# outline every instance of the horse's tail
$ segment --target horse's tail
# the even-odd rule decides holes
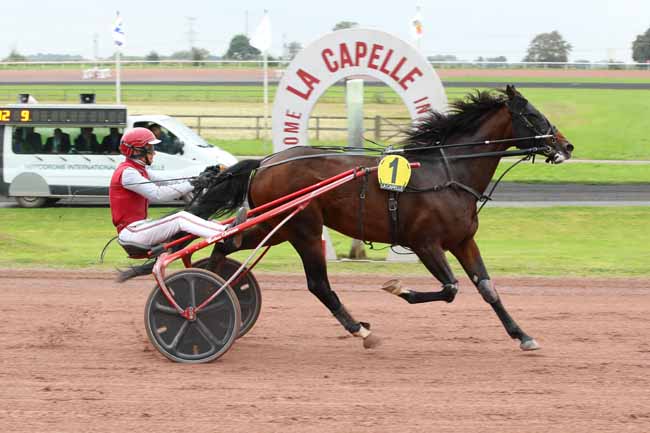
[[[234,211],[243,204],[247,197],[249,180],[252,172],[260,166],[261,160],[243,160],[221,172],[209,188],[204,192],[186,208],[187,211],[203,218],[213,217],[218,218]]]
[[[145,262],[144,264],[130,266],[125,269],[117,269],[118,273],[116,278],[116,282],[122,283],[132,278],[151,274],[153,270],[155,264],[155,260]]]

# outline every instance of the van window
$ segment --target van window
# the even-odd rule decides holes
[[[173,155],[178,154],[183,154],[183,142],[175,135],[166,128],[154,122],[138,122],[133,125],[136,127],[144,127],[149,129],[153,132],[157,139],[161,140],[161,143],[156,144],[155,147],[156,152],[161,152]]]
[[[12,148],[14,153],[21,154],[34,154],[43,153],[43,146],[41,134],[36,131],[34,127],[16,127],[14,130],[12,140]]]
[[[63,128],[41,127],[15,127],[12,139],[12,148],[14,153],[19,154],[118,154],[122,131],[118,128],[67,127]]]

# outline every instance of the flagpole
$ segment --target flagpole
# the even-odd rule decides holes
[[[118,46],[116,50],[116,102],[117,104],[121,104],[121,74],[120,47]]]
[[[122,21],[119,11],[117,11],[115,23],[114,22],[112,33],[116,49],[115,55],[116,85],[116,103],[121,105],[121,48],[124,43],[124,33]]]
[[[263,60],[264,76],[263,80],[264,94],[264,120],[265,138],[269,138],[268,128],[269,120],[268,122],[269,115],[268,92],[268,50],[264,50]]]
[[[421,7],[419,6],[420,5],[416,6],[416,14],[415,16],[420,26],[422,25],[421,11]],[[418,52],[422,53],[421,52],[421,44],[422,34],[418,34],[417,28],[416,31],[416,41]]]
[[[253,36],[249,41],[251,46],[256,48],[263,54],[263,89],[264,111],[264,139],[269,138],[269,113],[268,90],[268,52],[271,46],[271,28],[268,14],[268,10],[264,10],[264,15]]]

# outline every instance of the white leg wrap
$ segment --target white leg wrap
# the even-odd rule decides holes
[[[371,335],[371,331],[363,326],[361,326],[359,330],[353,334],[358,337],[360,337],[364,339]]]
[[[487,303],[492,304],[498,301],[499,297],[490,279],[485,279],[478,282],[477,287],[479,292]]]

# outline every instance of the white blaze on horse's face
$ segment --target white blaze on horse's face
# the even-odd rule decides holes
[[[544,139],[544,145],[548,146],[549,150],[545,155],[549,158],[545,161],[554,164],[559,164],[571,158],[571,154],[574,147],[554,125],[540,112],[531,104],[528,102],[526,106],[526,118],[533,126],[533,130],[540,135],[551,135],[551,137]]]

